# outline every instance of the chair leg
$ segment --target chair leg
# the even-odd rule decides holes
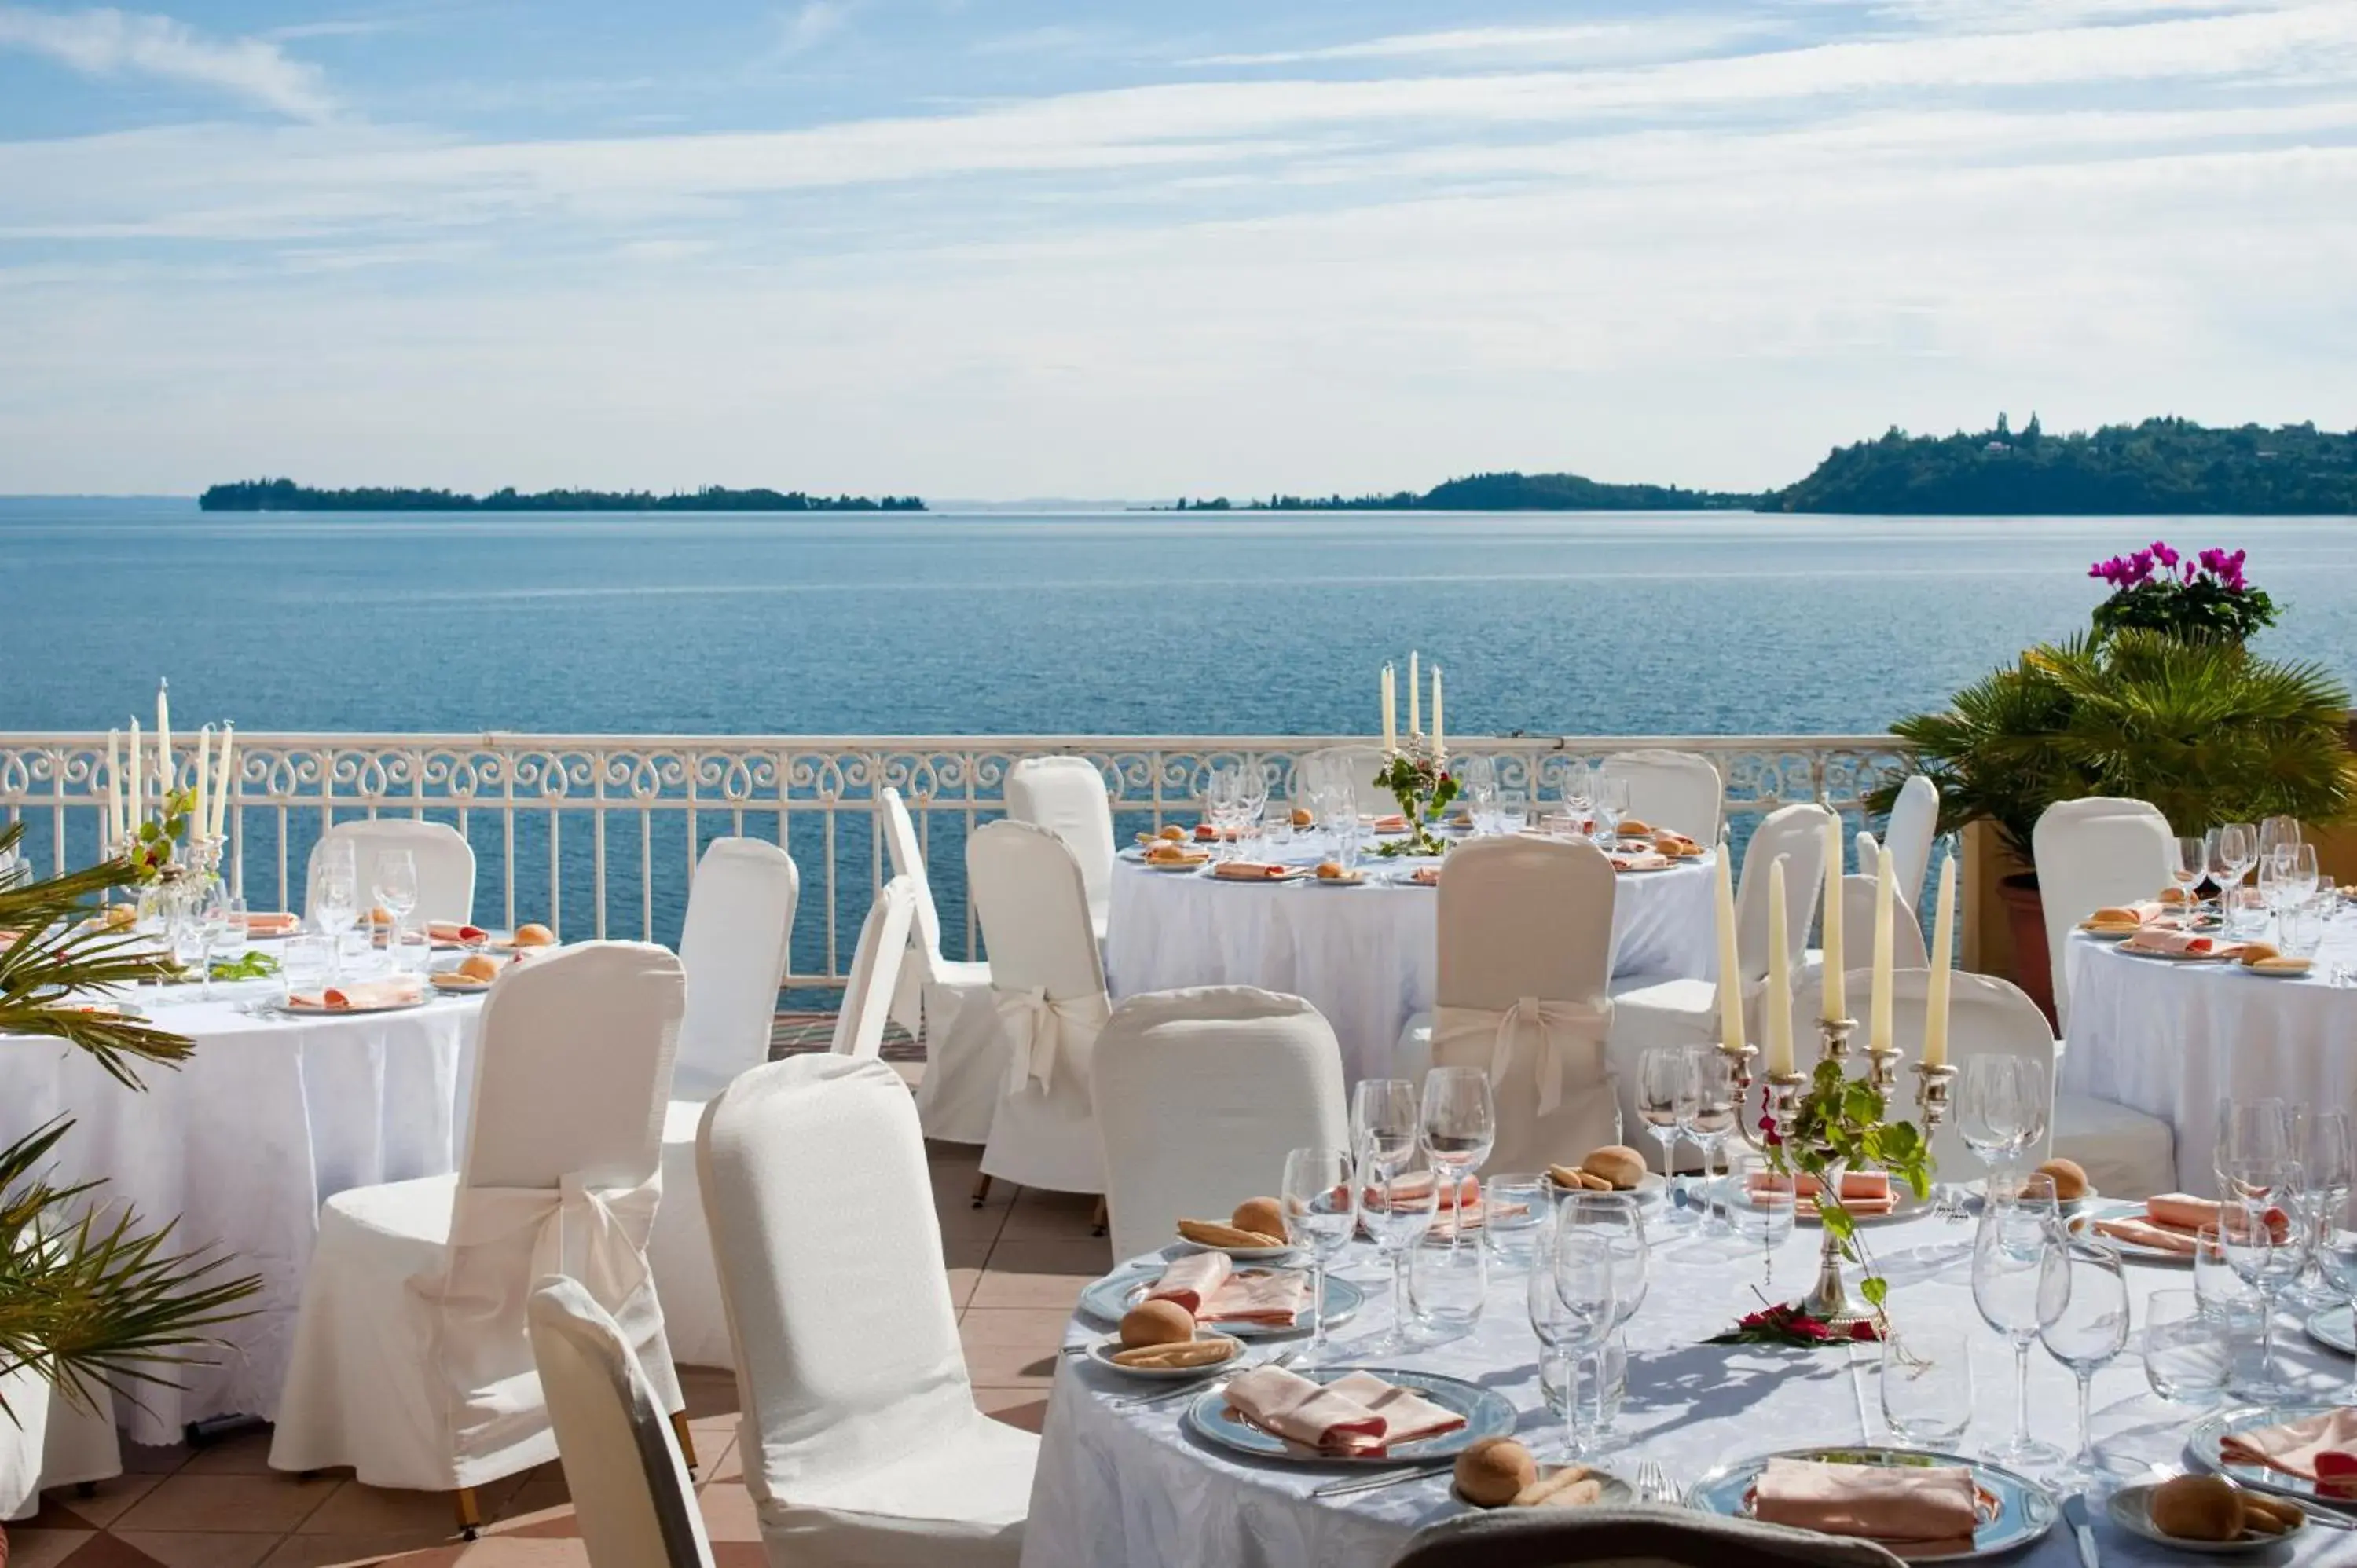
[[[697,1466],[697,1459],[686,1412],[683,1410],[671,1414],[670,1419],[673,1434],[679,1445],[685,1466],[692,1474]]]
[[[991,1189],[993,1178],[988,1174],[982,1174],[979,1177],[972,1195],[972,1207],[978,1209],[985,1205]]]
[[[453,1495],[461,1537],[469,1541],[477,1540],[481,1522],[478,1494],[474,1487],[461,1487]]]
[[[1108,1234],[1109,1214],[1106,1198],[1101,1195],[1095,1200],[1092,1219],[1092,1236],[1101,1238]]]

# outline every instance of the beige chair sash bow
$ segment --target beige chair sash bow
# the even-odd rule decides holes
[[[1018,991],[994,987],[994,1001],[1003,1026],[1013,1043],[1009,1091],[1021,1090],[1028,1079],[1044,1093],[1050,1090],[1059,1057],[1084,1057],[1109,1019],[1111,1010],[1103,992],[1058,999],[1048,996],[1045,986]]]
[[[1609,1002],[1570,1002],[1525,997],[1503,1010],[1441,1006],[1435,1013],[1431,1058],[1437,1064],[1465,1062],[1477,1058],[1486,1043],[1492,1088],[1503,1089],[1520,1047],[1527,1043],[1538,1090],[1537,1114],[1550,1116],[1561,1102],[1566,1079],[1593,1086],[1608,1081],[1605,1045],[1612,1014]]]

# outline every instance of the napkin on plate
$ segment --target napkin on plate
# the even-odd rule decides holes
[[[1199,1323],[1216,1325],[1254,1325],[1280,1328],[1293,1327],[1308,1301],[1308,1279],[1302,1271],[1256,1269],[1232,1272],[1196,1312]]]
[[[1172,1301],[1200,1317],[1207,1302],[1216,1295],[1233,1273],[1232,1261],[1222,1251],[1201,1251],[1183,1257],[1168,1266],[1145,1299]]]
[[[2340,1408],[2283,1424],[2224,1434],[2220,1441],[2222,1457],[2226,1463],[2266,1467],[2287,1475],[2321,1482],[2330,1496],[2357,1498],[2357,1483],[2351,1478],[2357,1471],[2357,1409]]]
[[[1887,1173],[1876,1171],[1843,1172],[1840,1183],[1840,1196],[1845,1208],[1855,1216],[1878,1216],[1892,1213],[1898,1202]],[[1797,1213],[1805,1217],[1815,1214],[1818,1182],[1814,1176],[1803,1172],[1793,1175]]]
[[[1361,819],[1370,830],[1378,834],[1392,834],[1405,833],[1408,830],[1408,823],[1404,814],[1394,812],[1369,816]]]
[[[2098,1233],[2137,1245],[2187,1256],[2197,1251],[2199,1231],[2205,1226],[2223,1224],[2222,1207],[2218,1201],[2180,1194],[2164,1194],[2147,1198],[2144,1215],[2126,1214],[2095,1220],[2093,1227]],[[2270,1208],[2265,1220],[2278,1238],[2288,1233],[2288,1218],[2282,1210]]]
[[[1388,1197],[1384,1187],[1371,1184],[1362,1189],[1361,1201],[1364,1208],[1383,1212],[1394,1200],[1420,1203],[1426,1194],[1431,1191],[1436,1178],[1427,1173],[1396,1180],[1390,1184]],[[1439,1193],[1436,1208],[1444,1211],[1458,1206],[1478,1207],[1480,1200],[1480,1185],[1478,1177],[1467,1176],[1453,1190],[1444,1190]]]
[[[436,920],[427,922],[427,932],[430,940],[437,942],[456,942],[485,940],[490,934],[483,929],[458,922]]]
[[[1927,1548],[1969,1550],[1977,1523],[1976,1495],[1970,1469],[1960,1466],[1913,1466],[1838,1464],[1771,1456],[1754,1486],[1753,1515],[1760,1520],[1843,1536],[1866,1538],[1929,1556]]]
[[[290,934],[300,929],[300,917],[289,912],[252,912],[246,916],[246,928],[250,937],[281,936]]]
[[[2124,950],[2147,952],[2168,955],[2199,955],[2222,959],[2240,955],[2246,944],[2187,932],[2170,928],[2145,925],[2120,945]]]
[[[1213,875],[1219,878],[1252,881],[1278,881],[1289,875],[1292,868],[1283,864],[1239,860],[1220,863],[1213,869]]]
[[[1229,1406],[1253,1425],[1311,1450],[1361,1456],[1380,1455],[1393,1445],[1458,1429],[1465,1424],[1463,1417],[1407,1390],[1395,1387],[1365,1371],[1357,1371],[1322,1386],[1282,1368],[1263,1366],[1234,1379],[1225,1391]]]
[[[1633,853],[1616,853],[1607,856],[1616,871],[1626,872],[1662,869],[1672,864],[1669,856],[1656,851],[1644,851]]]
[[[299,1008],[330,1011],[375,1008],[406,1004],[420,1000],[420,993],[414,983],[384,981],[327,987],[319,991],[289,993],[289,1004]]]

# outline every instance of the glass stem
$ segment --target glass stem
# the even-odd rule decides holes
[[[2079,1446],[2075,1463],[2081,1467],[2092,1470],[2094,1465],[2094,1455],[2092,1440],[2090,1405],[2093,1368],[2077,1371]]]
[[[1407,1280],[1407,1251],[1403,1248],[1393,1254],[1393,1293],[1396,1335],[1405,1343],[1410,1337],[1410,1307]]]
[[[2263,1291],[2259,1294],[2262,1304],[2262,1353],[2261,1374],[2263,1380],[2272,1386],[2277,1380],[2275,1359],[2275,1320],[2276,1306],[2275,1293]]]
[[[2025,1444],[2029,1442],[2029,1402],[2028,1381],[2029,1340],[2017,1338],[2015,1344],[2017,1369],[2017,1393],[2013,1439],[2017,1444]]]
[[[1566,1458],[1575,1460],[1579,1457],[1583,1445],[1580,1423],[1580,1407],[1577,1352],[1567,1348],[1561,1352],[1565,1359],[1565,1408],[1566,1433]]]

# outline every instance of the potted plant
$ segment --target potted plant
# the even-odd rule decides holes
[[[124,1207],[105,1205],[97,1183],[57,1185],[45,1167],[73,1123],[60,1118],[0,1146],[0,1476],[27,1480],[39,1470],[38,1450],[17,1452],[40,1427],[8,1402],[55,1391],[79,1404],[99,1385],[130,1396],[138,1383],[162,1381],[172,1365],[200,1361],[211,1329],[241,1315],[236,1305],[259,1289],[258,1279],[224,1275],[225,1259],[172,1251],[170,1223],[155,1230]],[[32,879],[10,854],[23,834],[22,822],[0,831],[0,1035],[58,1038],[87,1052],[127,1089],[139,1090],[136,1063],[176,1064],[188,1054],[192,1042],[126,1016],[86,1010],[75,995],[153,978],[158,966],[124,929],[84,921],[102,894],[153,877],[156,864],[152,856],[132,855],[48,879]],[[5,1530],[0,1530],[0,1563],[5,1563]]]
[[[2034,824],[2049,805],[2087,796],[2129,797],[2152,803],[2181,834],[2199,833],[2218,823],[2286,813],[2314,823],[2339,820],[2351,806],[2352,782],[2344,727],[2350,695],[2320,665],[2266,660],[2227,637],[2183,638],[2137,626],[2119,625],[2104,633],[2037,647],[1956,693],[1946,712],[1917,715],[1892,725],[1940,790],[1942,832],[1986,822],[2009,853],[2028,864]],[[2034,871],[2003,879],[2019,983],[2051,1014],[2051,981]],[[1887,811],[1897,793],[1895,784],[1869,794],[1868,808]]]

